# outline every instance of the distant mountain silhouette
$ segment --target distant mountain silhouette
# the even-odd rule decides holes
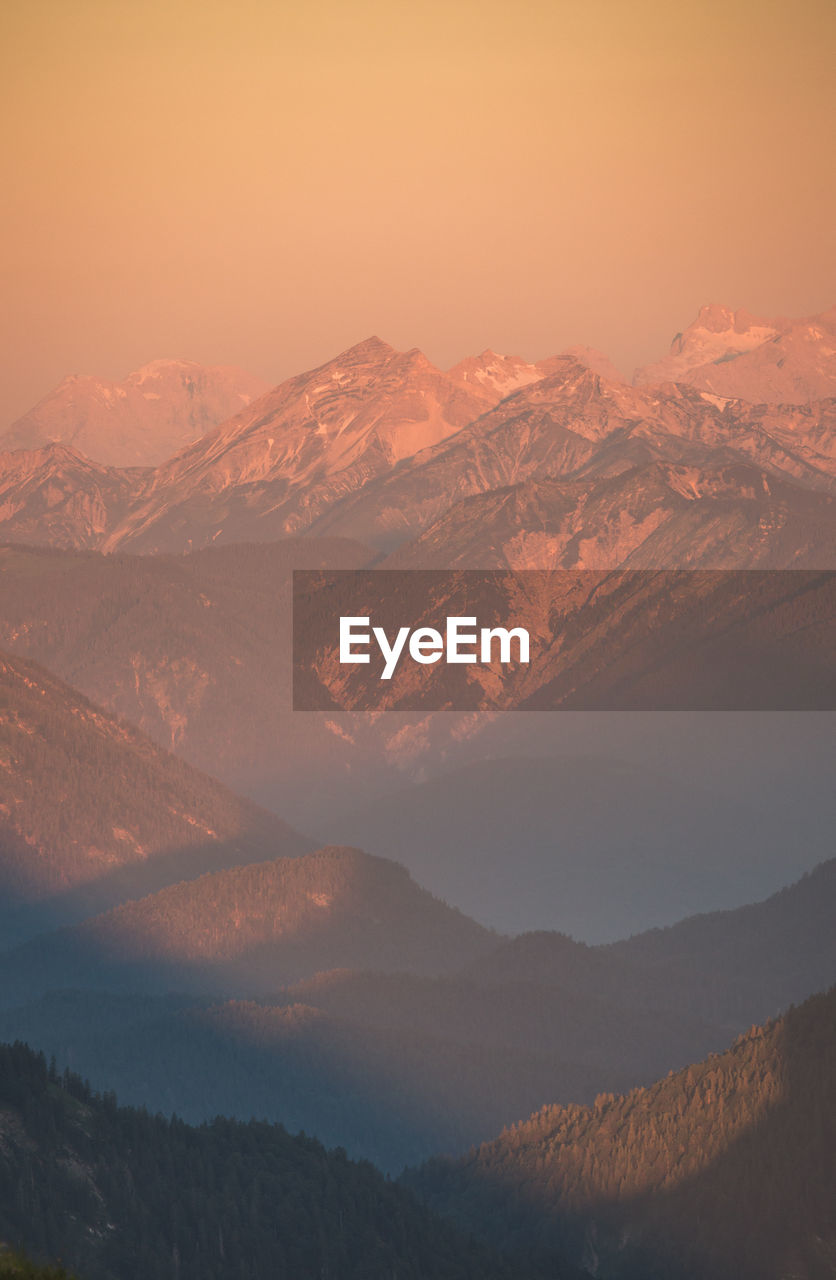
[[[562,934],[543,932],[524,934],[500,945],[492,956],[478,963],[478,977],[489,982],[537,982],[569,987],[579,995],[606,990],[610,998],[635,1007],[682,1012],[737,1028],[778,1014],[789,1005],[831,985],[836,973],[836,936],[831,926],[836,908],[836,859],[830,859],[762,902],[733,909],[694,915],[666,928],[649,930],[626,940],[599,947],[587,947]]]
[[[558,929],[589,941],[609,941],[687,916],[755,899],[793,880],[831,853],[836,804],[824,797],[818,813],[808,804],[767,805],[756,795],[719,793],[686,776],[613,753],[541,756],[524,754],[477,760],[375,798],[353,812],[313,824],[312,835],[325,840],[345,839],[371,852],[402,861],[421,884],[474,917],[507,933]]]
[[[189,360],[159,359],[144,365],[119,382],[88,376],[70,375],[5,432],[0,432],[0,452],[15,449],[37,449],[55,442],[62,443],[95,462],[113,467],[151,467],[160,463],[234,414],[268,390],[268,382],[242,370],[230,367],[207,367]]]

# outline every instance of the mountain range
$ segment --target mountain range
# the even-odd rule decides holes
[[[70,375],[30,410],[0,435],[0,452],[12,450],[38,450],[52,443],[61,443],[96,463],[109,467],[150,467],[158,464],[228,418],[268,390],[266,381],[235,367],[207,367],[191,361],[158,359],[143,366],[117,382],[86,375]]]
[[[316,369],[288,379],[160,463],[116,475],[101,449],[94,465],[79,454],[77,433],[17,431],[6,443],[30,445],[30,451],[0,458],[0,536],[7,540],[140,552],[183,551],[218,543],[273,540],[291,534],[340,534],[391,553],[423,535],[425,542],[402,563],[472,555],[472,566],[505,557],[512,564],[620,565],[637,556],[655,566],[828,564],[832,553],[836,444],[833,401],[834,354],[832,312],[798,323],[759,324],[721,308],[707,308],[679,340],[671,366],[643,372],[638,386],[626,386],[593,354],[580,349],[533,364],[487,351],[444,373],[417,350],[400,353],[376,337],[359,343]],[[773,356],[782,342],[781,375],[806,359],[804,393],[750,404],[744,384],[711,390],[697,377],[709,354],[725,368]],[[521,517],[519,530],[492,529],[496,510],[472,508],[457,516],[458,503],[497,493],[506,513]],[[488,528],[475,546],[461,547],[456,524],[472,527],[486,515]],[[172,416],[183,419],[173,390],[167,400]],[[517,513],[507,502],[509,487],[523,504]],[[518,490],[546,482],[558,491]],[[454,529],[433,527],[449,515]]]
[[[341,847],[308,852],[311,843],[103,712],[28,660],[3,661],[4,830],[0,850],[6,894],[4,941],[39,933],[0,956],[3,999],[0,1036],[30,1040],[136,1103],[183,1112],[195,1121],[217,1114],[262,1114],[313,1131],[393,1170],[438,1150],[462,1150],[546,1101],[586,1102],[602,1090],[629,1088],[720,1048],[740,1029],[827,984],[833,971],[833,861],[760,905],[703,916],[611,946],[590,947],[555,932],[505,939],[425,892],[397,862]],[[631,810],[659,807],[665,782],[625,776],[618,811],[626,829],[636,826]],[[557,779],[582,812],[597,802],[579,787],[584,775],[556,763],[539,780],[554,812]],[[484,808],[467,778],[451,780],[450,789],[471,816]],[[530,761],[523,760],[505,782],[525,811]],[[473,844],[488,843],[477,827],[460,836],[473,871]],[[595,766],[586,779],[614,800],[613,784]],[[394,807],[407,827],[414,822],[401,800]],[[635,853],[630,855],[624,873],[638,873]],[[732,819],[714,815],[721,835]],[[671,830],[681,802],[672,799]],[[502,792],[487,774],[487,791]],[[444,817],[437,796],[428,805]]]
[[[0,1243],[66,1261],[85,1280],[301,1277],[569,1280],[824,1280],[836,1267],[832,1172],[834,1003],[836,969],[833,751],[832,570],[836,565],[836,351],[833,310],[801,320],[765,319],[711,305],[629,384],[599,352],[579,347],[533,362],[487,350],[446,370],[373,337],[272,389],[240,371],[158,360],[118,382],[70,377],[0,438],[0,1036],[55,1056],[0,1043]],[[545,668],[492,681],[510,711],[487,710],[472,679],[458,711],[430,712],[393,683],[387,710],[357,711],[356,682],[344,678],[327,711],[292,711],[293,572],[378,569],[592,569],[573,596],[528,577],[512,602],[551,643]],[[806,712],[643,712],[635,707],[703,705],[673,696],[684,685],[703,694],[719,668],[727,697],[707,705],[756,705],[805,706]],[[623,577],[612,569],[714,569],[692,609],[670,574]],[[459,574],[434,602],[466,613]],[[392,1175],[419,1162],[399,1188],[347,1151]],[[265,1120],[346,1148],[332,1153]],[[757,591],[756,623],[733,611]],[[713,649],[705,628],[727,621]]]

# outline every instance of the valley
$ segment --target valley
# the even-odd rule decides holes
[[[372,337],[272,388],[234,368],[158,359],[120,381],[68,378],[0,439],[0,985],[0,1239],[42,1261],[61,1259],[84,1280],[298,1277],[661,1280],[821,1280],[832,1272],[833,1005],[835,885],[830,571],[836,567],[836,455],[830,312],[791,322],[710,307],[629,384],[601,354],[580,346],[534,362],[486,350],[447,369]],[[359,710],[350,677],[327,711],[292,710],[293,572],[347,571],[370,590],[364,614],[390,618],[384,583],[415,568],[440,574],[434,606],[458,617],[479,613],[473,589],[445,570],[533,570],[520,623],[560,637],[535,682],[515,665],[500,709],[479,704],[473,670],[459,711],[401,706],[405,665],[393,663],[390,702]],[[721,666],[738,709],[700,711],[665,692],[706,689]],[[659,570],[709,571],[695,605]],[[739,658],[762,637],[779,644],[770,665]],[[729,606],[722,642],[699,649],[699,636]],[[559,600],[542,570],[579,571]],[[757,583],[757,626],[733,613]],[[641,589],[611,570],[654,570]],[[535,714],[544,697],[562,710]]]

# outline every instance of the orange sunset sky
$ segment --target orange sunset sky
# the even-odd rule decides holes
[[[601,347],[626,371],[662,352],[704,301],[722,301],[768,315],[806,315],[833,304],[836,4],[829,0],[739,2],[628,0],[313,1],[302,8],[277,0],[2,0],[0,11],[4,136],[2,429],[69,371],[119,376],[148,359],[166,355],[240,364],[274,380],[319,362],[374,331],[399,347],[419,346],[442,366],[487,346],[537,359],[577,341]]]

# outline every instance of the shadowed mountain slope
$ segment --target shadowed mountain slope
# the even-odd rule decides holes
[[[606,989],[609,998],[629,1006],[681,1012],[738,1029],[779,1013],[789,1005],[831,985],[836,977],[836,935],[831,925],[836,912],[836,859],[830,859],[762,902],[730,910],[694,915],[670,927],[652,930],[607,946],[589,947],[559,933],[526,933],[503,944],[472,972],[482,981],[552,983],[587,996]]]
[[[604,987],[596,994],[575,994],[571,988],[525,983],[492,985],[473,977],[339,971],[317,976],[258,1000],[219,1001],[209,997],[119,995],[99,990],[53,992],[30,1005],[0,1013],[0,1038],[25,1039],[91,1079],[97,1087],[114,1087],[125,1100],[200,1121],[221,1114],[279,1119],[395,1171],[439,1151],[460,1152],[549,1100],[589,1102],[603,1089],[625,1089],[727,1044],[730,1031],[682,1015],[629,1008],[610,1001]],[[103,961],[104,980],[124,976]],[[70,964],[63,965],[67,980],[79,977]],[[8,988],[14,990],[14,974],[3,974]],[[27,965],[33,962],[23,949],[17,958]],[[156,971],[149,963],[144,985]]]
[[[825,985],[836,971],[833,935],[835,861],[760,906],[699,918],[613,946],[589,947],[557,934],[528,934],[492,948],[491,936],[414,887],[401,867],[348,850],[327,850],[290,862],[228,871],[168,890],[7,954],[0,967],[5,1002],[34,1002],[0,1014],[0,1036],[27,1039],[104,1086],[117,1086],[126,1099],[201,1120],[219,1112],[280,1117],[394,1169],[436,1151],[461,1151],[544,1102],[589,1102],[600,1090],[625,1090],[717,1051],[754,1021]],[[330,963],[378,966],[378,972],[321,972]],[[703,929],[703,945],[676,946],[676,936]],[[143,994],[171,990],[208,993],[204,999]],[[293,972],[314,975],[282,990],[276,984]],[[218,1002],[216,991],[261,998]],[[88,986],[88,991],[54,992],[69,983]],[[455,971],[464,950],[472,957]]]
[[[138,731],[114,719],[33,662],[0,654],[0,867],[4,946],[21,933],[46,929],[61,921],[72,920],[136,894],[220,867],[305,852],[311,843],[276,817],[243,799],[153,744]]]
[[[220,1114],[245,1120],[254,1115],[301,1130],[393,1173],[439,1152],[459,1153],[553,1098],[590,1102],[604,1088],[626,1088],[655,1074],[623,1071],[616,1066],[573,1062],[567,1058],[578,1039],[550,1051],[506,1041],[480,1045],[440,1022],[438,1027],[374,1024],[356,1017],[353,1009],[331,1013],[299,1001],[218,1001],[208,997],[119,995],[100,991],[53,991],[32,1006],[0,1013],[0,1036],[25,1039],[84,1075],[98,1088],[117,1090],[122,1100],[199,1123]],[[405,1009],[415,1008],[407,975],[390,979],[405,995]]]

